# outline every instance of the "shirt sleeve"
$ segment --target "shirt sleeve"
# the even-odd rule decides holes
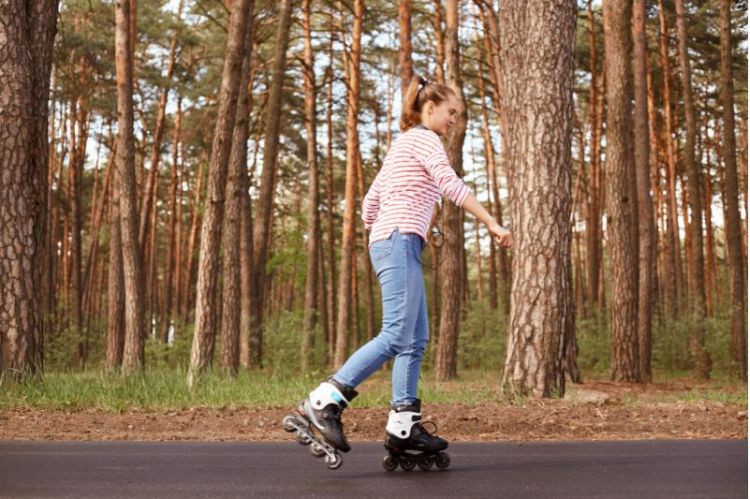
[[[424,141],[429,147],[429,152],[425,155],[421,148],[414,148],[418,158],[422,161],[425,168],[436,183],[441,193],[458,206],[462,207],[471,190],[456,173],[451,166],[442,142],[434,132],[425,132],[424,137],[420,137],[420,142]]]
[[[380,173],[375,178],[363,201],[363,206],[362,219],[367,230],[370,230],[376,219],[380,206]]]

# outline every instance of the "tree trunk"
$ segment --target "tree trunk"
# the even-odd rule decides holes
[[[746,277],[740,240],[741,232],[739,212],[739,200],[737,174],[733,90],[730,4],[729,0],[722,0],[720,14],[721,72],[721,97],[723,112],[723,141],[722,154],[725,167],[725,211],[727,243],[730,277],[731,329],[730,354],[733,375],[740,379],[747,379],[747,329],[745,325],[745,309]]]
[[[401,89],[402,101],[413,75],[411,32],[411,0],[398,0],[399,43],[399,64],[401,83]]]
[[[307,369],[310,353],[314,343],[315,325],[317,321],[317,282],[320,239],[320,223],[318,214],[319,204],[319,192],[318,179],[316,109],[315,101],[316,97],[313,47],[312,46],[310,0],[303,0],[302,5],[303,14],[304,48],[304,63],[303,68],[305,103],[305,122],[307,149],[308,183],[307,238],[307,260],[303,328],[303,340],[301,346],[301,368],[303,372]]]
[[[364,17],[364,0],[354,0],[354,7],[350,59],[348,63],[349,77],[347,88],[347,140],[346,163],[345,206],[341,256],[338,291],[338,309],[336,325],[336,340],[334,362],[334,368],[340,368],[346,359],[347,353],[349,316],[351,305],[351,286],[354,263],[354,255],[356,212],[357,161],[359,156],[358,123],[360,80],[361,42]]]
[[[676,199],[675,189],[676,183],[676,158],[672,136],[671,92],[670,83],[671,75],[668,54],[668,37],[665,14],[662,0],[659,0],[659,6],[660,36],[659,40],[662,71],[662,88],[664,103],[664,117],[665,125],[664,130],[667,153],[666,165],[667,169],[666,179],[668,200],[666,238],[667,243],[665,265],[665,300],[669,316],[675,318],[680,307],[680,299],[682,278]]]
[[[216,306],[221,236],[228,165],[232,146],[243,60],[242,52],[247,34],[247,24],[251,15],[252,0],[236,0],[232,6],[226,52],[222,76],[218,111],[211,152],[208,182],[208,191],[204,222],[201,231],[201,243],[196,292],[196,312],[195,327],[187,383],[189,390],[194,387],[201,373],[211,366],[217,326],[217,313]]]
[[[119,199],[119,190],[115,184],[112,189],[112,196],[110,202],[110,229],[109,252],[108,285],[108,318],[105,368],[109,371],[117,370],[122,365],[125,334],[125,296],[122,245]]]
[[[131,0],[117,0],[116,5],[116,56],[118,127],[117,166],[125,293],[125,337],[122,368],[123,374],[128,375],[142,368],[144,360],[144,315],[143,278],[141,254],[138,242],[138,226],[136,196],[133,124],[133,75],[132,54],[133,48],[130,35],[131,25]]]
[[[607,62],[607,151],[605,164],[607,179],[607,190],[606,194],[608,242],[610,253],[610,273],[613,281],[611,320],[612,354],[612,379],[619,382],[640,382],[638,338],[638,269],[637,223],[633,218],[633,203],[637,203],[633,183],[634,176],[632,99],[632,82],[631,61],[632,53],[631,32],[632,2],[628,0],[613,0],[604,4],[605,51]]]
[[[233,131],[229,161],[229,180],[226,186],[226,212],[222,245],[223,251],[223,278],[221,332],[221,368],[224,373],[234,376],[238,373],[240,357],[240,341],[242,306],[241,301],[241,266],[240,259],[242,226],[241,213],[244,197],[248,191],[246,170],[247,158],[247,145],[249,134],[249,87],[253,40],[254,36],[252,15],[255,1],[250,0],[248,7],[248,19],[246,23],[242,53],[242,61],[235,124]]]
[[[274,200],[282,102],[282,94],[286,63],[286,53],[288,45],[292,5],[291,0],[282,0],[279,9],[279,21],[269,93],[268,107],[266,111],[266,129],[262,177],[260,182],[257,215],[258,223],[254,225],[254,233],[253,283],[258,295],[257,309],[252,312],[253,320],[250,337],[251,364],[260,367],[262,363],[264,311],[266,278],[266,265],[269,249],[268,241],[271,230],[271,218]]]
[[[440,288],[441,292],[440,326],[434,368],[435,375],[438,380],[447,380],[455,378],[457,374],[456,357],[461,307],[463,280],[462,268],[464,256],[462,250],[463,210],[447,200],[444,205],[444,218],[443,227],[445,243],[441,250],[442,255]],[[458,175],[462,177],[462,150],[466,133],[467,121],[466,101],[463,95],[460,65],[460,52],[458,32],[459,24],[458,0],[449,0],[446,4],[446,83],[454,92],[460,104],[455,123],[447,139],[446,150],[449,160]]]
[[[179,229],[181,222],[181,210],[178,211],[178,190],[182,179],[178,172],[179,151],[181,138],[182,112],[182,96],[178,94],[176,117],[172,145],[172,160],[171,169],[169,210],[170,214],[169,233],[169,241],[167,251],[166,275],[164,281],[164,291],[165,301],[159,335],[163,343],[168,343],[170,330],[173,326],[172,318],[173,298],[175,294],[179,297],[179,280],[174,278],[180,276],[179,257],[180,240]]]
[[[634,46],[633,55],[635,122],[635,133],[634,152],[637,193],[638,215],[638,230],[637,235],[639,247],[638,254],[638,322],[639,369],[642,381],[648,382],[652,380],[651,363],[651,344],[652,302],[651,287],[653,263],[652,259],[654,242],[653,211],[650,189],[649,133],[648,100],[646,73],[646,58],[648,54],[646,39],[646,15],[645,0],[633,0],[633,20],[632,25]]]
[[[702,203],[700,194],[701,174],[699,166],[695,160],[695,147],[696,125],[691,76],[691,66],[688,55],[684,0],[675,0],[679,51],[679,60],[682,76],[681,80],[685,110],[686,128],[685,135],[686,139],[684,159],[687,176],[687,194],[691,215],[688,229],[692,243],[689,261],[691,279],[689,283],[688,301],[693,321],[690,342],[694,376],[701,379],[708,379],[710,375],[711,359],[705,344],[705,335],[706,303],[704,269]]]
[[[603,238],[601,222],[602,214],[602,191],[601,140],[604,84],[605,73],[603,68],[597,75],[598,53],[596,39],[596,28],[591,0],[588,1],[588,31],[591,83],[589,93],[589,120],[591,129],[590,162],[590,168],[586,225],[586,251],[588,267],[588,305],[593,308],[599,300],[600,288],[604,286],[600,281],[600,271],[602,263],[602,244]],[[588,315],[589,310],[585,310],[583,314]]]
[[[2,367],[10,370],[16,379],[41,372],[43,368],[44,312],[43,287],[47,215],[48,135],[48,105],[52,50],[56,30],[57,0],[31,2],[13,0],[0,8],[0,89],[3,110],[0,114],[0,162],[3,166],[3,174],[0,178],[0,265],[0,272],[4,277],[0,286],[0,337],[4,336],[5,345],[0,351],[5,350],[8,356]]]
[[[562,365],[566,349],[565,332],[572,327],[573,301],[569,272],[571,225],[571,158],[574,55],[573,51],[576,20],[576,3],[570,0],[546,1],[529,1],[509,2],[500,11],[500,47],[505,59],[501,69],[503,94],[501,112],[501,132],[504,146],[503,161],[509,168],[511,226],[514,230],[513,281],[508,342],[502,384],[509,384],[514,393],[539,397],[565,396],[565,379]]]

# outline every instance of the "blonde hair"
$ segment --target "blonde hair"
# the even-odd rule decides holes
[[[446,85],[437,83],[431,83],[421,76],[413,76],[410,82],[403,100],[403,108],[400,123],[400,128],[402,132],[408,130],[416,125],[421,123],[421,113],[424,106],[427,102],[434,102],[437,106],[450,97],[455,95],[454,91]]]

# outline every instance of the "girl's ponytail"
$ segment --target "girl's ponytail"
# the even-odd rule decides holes
[[[431,101],[438,105],[451,96],[455,95],[452,89],[445,85],[437,83],[431,83],[421,76],[417,75],[412,77],[403,99],[400,126],[401,132],[406,131],[421,122],[421,114],[423,106],[426,102]]]

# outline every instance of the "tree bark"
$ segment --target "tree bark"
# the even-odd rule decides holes
[[[633,218],[634,211],[633,206],[637,199],[633,183],[634,179],[632,86],[631,58],[632,54],[631,32],[632,2],[628,0],[612,0],[604,4],[605,51],[607,62],[607,155],[605,164],[607,179],[606,195],[608,242],[611,258],[610,273],[613,283],[611,316],[612,346],[612,380],[631,382],[640,381],[638,339],[638,272],[637,219]]]
[[[411,34],[411,0],[398,0],[398,7],[399,37],[399,66],[401,82],[401,89],[402,101],[408,87],[413,74]]]
[[[534,1],[505,2],[500,11],[500,46],[504,59],[501,71],[501,132],[503,140],[503,163],[510,166],[510,215],[514,236],[513,281],[508,342],[502,384],[509,384],[512,392],[538,397],[565,396],[565,378],[562,366],[566,349],[565,332],[572,327],[573,299],[569,272],[571,225],[571,154],[573,101],[574,39],[576,20],[576,3],[570,0]]]
[[[666,163],[667,171],[666,175],[668,203],[667,214],[666,240],[667,248],[665,262],[666,266],[664,274],[665,298],[668,315],[674,318],[680,308],[681,298],[682,269],[680,251],[677,216],[676,192],[676,158],[672,136],[672,115],[671,106],[670,69],[668,53],[668,37],[665,12],[662,0],[659,0],[659,19],[660,29],[659,34],[660,58],[662,69],[662,88],[664,103],[664,131],[667,154]]]
[[[208,191],[204,222],[201,231],[201,243],[196,292],[196,312],[195,329],[187,380],[188,389],[192,389],[198,381],[198,376],[209,368],[212,360],[217,326],[216,322],[217,316],[216,306],[219,263],[219,253],[228,167],[236,116],[243,57],[242,51],[247,32],[246,27],[250,17],[251,0],[236,0],[232,6],[219,100],[218,114],[212,146],[208,182]]]
[[[706,303],[704,269],[702,204],[700,193],[700,166],[695,160],[696,123],[694,106],[691,67],[688,55],[684,0],[675,0],[679,51],[679,60],[682,76],[682,85],[686,124],[684,161],[687,175],[687,196],[691,214],[688,226],[691,242],[691,253],[688,261],[692,278],[689,282],[688,301],[693,321],[690,342],[694,376],[701,379],[709,379],[712,361],[705,345],[705,335]]]
[[[48,103],[53,43],[56,31],[57,0],[31,1],[13,0],[0,6],[0,87],[0,99],[3,103],[3,111],[0,115],[0,162],[3,166],[3,173],[0,177],[0,272],[4,277],[0,285],[0,336],[4,338],[8,362],[2,364],[18,379],[41,372],[43,368],[43,345],[45,328],[43,290],[47,214],[48,136]]]
[[[250,0],[248,7],[248,18],[245,29],[240,78],[235,124],[232,136],[229,164],[229,180],[226,186],[226,212],[222,245],[223,251],[223,274],[221,337],[221,369],[225,374],[236,375],[239,369],[242,304],[241,262],[240,258],[241,244],[241,210],[244,198],[248,191],[246,170],[247,158],[247,145],[249,134],[249,98],[250,68],[252,64],[252,50],[254,36],[252,15],[255,1]]]
[[[351,305],[351,286],[354,263],[354,255],[356,212],[357,163],[359,155],[358,122],[360,84],[361,41],[364,18],[364,0],[354,0],[354,7],[350,58],[348,63],[349,77],[347,88],[347,136],[345,202],[344,221],[338,291],[338,309],[336,325],[336,340],[334,362],[334,367],[340,368],[346,359],[347,352],[349,316]]]
[[[442,255],[440,288],[441,294],[440,324],[434,369],[437,380],[447,380],[455,378],[457,374],[456,357],[463,285],[463,275],[462,271],[463,257],[462,247],[463,215],[462,209],[446,201],[444,207],[444,220],[443,227],[445,243],[441,250]],[[449,0],[446,4],[446,83],[454,92],[460,105],[455,122],[447,139],[446,150],[449,159],[458,176],[462,176],[462,152],[467,126],[467,107],[462,88],[460,64],[460,52],[458,32],[459,24],[458,0]]]
[[[117,83],[118,133],[117,160],[118,181],[125,292],[125,337],[122,368],[122,373],[128,375],[143,368],[144,358],[144,309],[142,260],[138,240],[133,123],[133,73],[131,35],[131,0],[117,0],[116,5],[116,20],[115,43]]]
[[[740,227],[738,181],[737,177],[733,90],[730,0],[722,0],[720,11],[721,77],[721,97],[723,112],[723,136],[722,153],[725,169],[725,212],[727,243],[730,277],[731,329],[730,354],[733,375],[740,379],[747,379],[747,329],[745,323],[746,278],[740,238],[742,232]]]
[[[271,230],[271,218],[274,199],[280,128],[280,120],[286,63],[286,53],[288,45],[292,5],[292,0],[282,0],[279,9],[279,19],[268,104],[266,112],[266,128],[262,177],[260,182],[257,215],[258,223],[254,225],[254,234],[253,283],[258,294],[257,309],[253,311],[253,323],[251,327],[250,340],[251,364],[260,367],[262,363],[264,311],[266,278],[266,265],[269,249],[269,237]]]
[[[633,20],[632,25],[634,46],[633,55],[635,126],[634,154],[636,175],[638,214],[638,230],[637,235],[639,247],[638,254],[638,322],[639,370],[642,381],[649,382],[652,378],[651,364],[652,282],[654,233],[653,220],[653,209],[650,191],[650,183],[648,94],[646,74],[646,59],[648,55],[646,39],[646,13],[645,0],[633,0]]]
[[[316,104],[315,76],[314,67],[315,63],[312,44],[311,25],[310,0],[303,0],[302,5],[303,16],[302,25],[304,33],[304,61],[303,68],[305,103],[305,125],[307,140],[308,191],[307,230],[307,259],[303,327],[303,340],[301,345],[300,366],[303,372],[307,369],[310,355],[314,342],[315,326],[318,316],[316,292],[318,288],[318,267],[320,239],[319,197],[317,149]]]

